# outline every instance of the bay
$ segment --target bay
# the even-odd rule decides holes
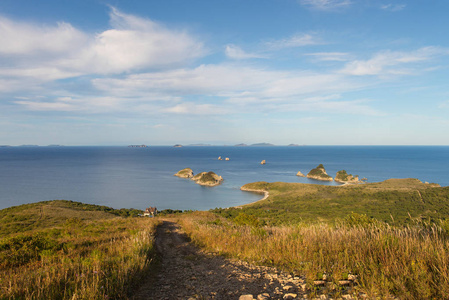
[[[368,182],[377,182],[392,178],[417,178],[424,182],[438,183],[443,186],[449,186],[449,175],[445,169],[449,164],[449,146],[288,146],[254,147],[217,146],[201,147],[189,146],[177,148],[169,146],[150,146],[145,148],[115,147],[8,147],[0,148],[0,209],[16,205],[47,200],[63,199],[108,206],[116,208],[132,208],[143,209],[149,206],[156,206],[160,209],[205,210],[217,207],[228,207],[254,202],[262,197],[258,194],[240,191],[240,187],[248,182],[264,181],[273,182],[277,181],[337,185],[337,183],[320,182],[296,176],[298,170],[305,174],[322,162],[328,174],[334,177],[336,172],[343,169],[352,174],[368,178]],[[211,170],[224,177],[224,181],[220,186],[212,187],[199,186],[192,181],[172,176],[178,171],[187,167],[193,168],[194,173]],[[218,161],[218,156],[229,157],[229,161]],[[263,160],[267,160],[265,165],[259,164]]]

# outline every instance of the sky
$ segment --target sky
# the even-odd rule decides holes
[[[449,145],[449,1],[445,0],[229,0],[166,0],[162,1],[130,0],[0,0],[0,145],[49,144],[76,145],[117,145],[140,144],[154,145],[199,144],[227,145],[265,142],[280,145]]]

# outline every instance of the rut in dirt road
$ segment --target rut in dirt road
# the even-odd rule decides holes
[[[182,232],[178,224],[168,221],[164,221],[157,229],[156,238],[156,247],[161,256],[161,265],[156,276],[147,280],[135,294],[133,299],[137,300],[146,299],[237,299],[241,296],[250,294],[261,299],[301,299],[303,295],[302,288],[304,288],[303,279],[279,272],[271,268],[254,266],[244,262],[226,259],[212,254],[205,253],[190,243],[186,234]]]

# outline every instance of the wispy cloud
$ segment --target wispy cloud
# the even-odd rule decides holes
[[[356,60],[348,63],[341,72],[345,74],[356,75],[376,75],[413,74],[420,71],[413,69],[407,69],[406,66],[411,66],[416,63],[428,61],[442,55],[448,55],[449,53],[447,49],[436,47],[425,47],[414,51],[408,52],[399,52],[385,51],[374,55],[371,59],[365,60]]]
[[[304,6],[315,10],[330,11],[350,6],[353,2],[349,0],[299,0],[299,3]]]
[[[277,50],[287,48],[301,47],[305,46],[321,44],[324,43],[318,38],[310,34],[296,34],[290,37],[278,40],[269,41],[265,43],[269,50]]]
[[[449,100],[447,100],[442,102],[437,106],[440,108],[449,108]]]
[[[243,51],[241,48],[235,45],[231,44],[228,44],[225,49],[225,53],[228,58],[240,60],[241,59],[261,58],[266,58],[266,56],[259,54],[255,53],[251,53]]]
[[[345,61],[349,60],[349,55],[348,53],[338,52],[321,52],[317,53],[309,53],[304,55],[309,56],[317,60],[322,61]]]
[[[85,44],[89,37],[84,33],[68,24],[63,22],[59,23],[54,26],[45,26],[29,23],[17,22],[4,17],[0,16],[0,45],[0,55],[23,56],[30,56],[37,55],[41,57],[46,54],[57,55],[66,55],[75,52],[79,45]]]
[[[394,12],[400,11],[406,8],[406,4],[385,4],[380,6],[380,8],[383,10]]]

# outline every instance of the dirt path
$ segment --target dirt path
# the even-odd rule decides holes
[[[304,294],[303,290],[304,286],[304,279],[279,272],[272,268],[253,266],[241,261],[225,259],[215,255],[205,253],[190,243],[186,234],[180,229],[179,225],[169,221],[165,221],[157,228],[156,241],[157,249],[161,256],[161,267],[156,276],[148,279],[135,294],[134,300],[149,299],[244,299],[291,299],[302,299]]]

